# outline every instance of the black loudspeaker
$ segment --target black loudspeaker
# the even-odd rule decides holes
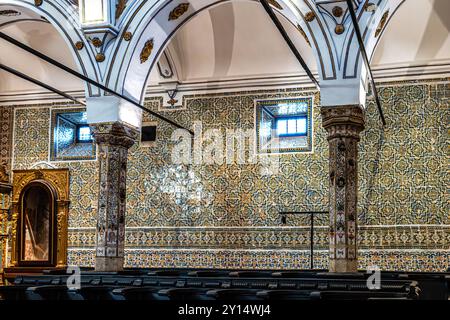
[[[156,141],[156,126],[148,125],[150,126],[143,126],[141,132],[141,142],[152,142]]]

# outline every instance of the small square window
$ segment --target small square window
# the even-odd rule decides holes
[[[91,131],[89,126],[81,126],[79,127],[78,128],[78,141],[81,142],[90,142],[93,140],[92,137]]]
[[[301,152],[307,152],[312,150],[312,98],[296,98],[294,99],[268,100],[257,101],[256,108],[257,149],[258,153],[272,153]]]
[[[295,116],[287,118],[276,118],[276,132],[279,137],[286,136],[302,136],[306,135],[307,131],[307,117],[298,117]]]

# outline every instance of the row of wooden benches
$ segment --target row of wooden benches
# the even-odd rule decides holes
[[[382,279],[379,289],[373,290],[368,285],[365,276],[353,275],[342,276],[327,274],[319,275],[307,272],[301,276],[282,274],[270,277],[264,277],[264,273],[254,272],[239,272],[232,274],[225,274],[214,271],[193,271],[181,273],[175,270],[161,270],[149,272],[145,274],[127,275],[111,273],[100,273],[90,272],[82,273],[79,282],[80,288],[69,288],[76,284],[68,274],[50,274],[39,276],[17,276],[12,285],[0,287],[0,297],[7,300],[35,299],[40,300],[174,300],[193,299],[197,300],[232,299],[242,300],[279,299],[364,299],[415,299],[419,297],[420,290],[417,282],[409,279]]]
[[[273,301],[282,300],[409,300],[418,298],[418,292],[413,284],[409,289],[400,292],[384,291],[363,291],[329,290],[325,291],[311,290],[268,290],[246,289],[216,289],[194,288],[171,288],[149,287],[145,286],[137,287],[93,286],[83,286],[79,289],[71,289],[61,286],[41,286],[21,288],[20,286],[11,286],[10,288],[0,287],[0,296],[7,300],[13,300],[17,301],[28,300],[54,300],[58,301],[67,300],[85,300],[89,301],[120,300],[145,301],[166,301],[170,300],[183,301],[201,300],[242,301],[246,301],[269,300]]]

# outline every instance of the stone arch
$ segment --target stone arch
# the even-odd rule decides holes
[[[24,8],[33,12],[45,18],[58,32],[67,44],[77,66],[79,72],[97,81],[101,81],[100,72],[97,64],[95,61],[95,54],[86,39],[81,28],[76,7],[68,5],[67,1],[60,0],[44,1],[39,5],[39,2],[34,0],[5,0],[1,2],[0,7],[5,6],[10,6]],[[85,91],[87,96],[100,96],[100,91],[97,87],[86,84]],[[80,49],[77,49],[76,44],[78,43]]]
[[[406,0],[395,0],[393,1],[381,0],[376,1],[377,11],[372,15],[363,16],[365,10],[363,6],[357,9],[357,17],[360,22],[360,27],[368,57],[370,60],[372,58],[378,44],[387,26],[394,15],[400,7]],[[362,71],[363,67],[363,60],[359,50],[359,46],[354,29],[350,27],[344,48],[345,58],[344,67],[342,71],[342,79],[348,79],[359,78],[360,74],[365,75]]]
[[[313,15],[309,17],[308,26],[316,36],[320,27],[324,34],[331,53],[329,66],[333,68],[334,76],[326,78],[321,77],[320,87],[321,91],[321,102],[323,106],[344,105],[365,105],[368,74],[364,65],[360,48],[348,7],[345,1],[330,1],[318,3],[313,7],[313,0],[304,0],[303,4],[310,8]],[[385,13],[389,12],[392,17],[404,0],[378,0],[369,2],[362,0],[352,0],[355,12],[369,58],[371,57],[382,34],[390,19],[385,19]],[[319,53],[324,53],[326,48],[322,48]]]
[[[119,40],[110,51],[109,68],[105,80],[107,86],[125,95],[133,98],[137,101],[143,101],[147,77],[170,40],[181,27],[202,11],[232,1],[258,1],[256,0],[204,0],[193,3],[183,0],[160,0],[155,2],[132,2],[132,8],[128,9],[126,20],[121,22],[122,27]],[[327,78],[329,73],[333,74],[333,61],[331,49],[321,53],[322,47],[327,47],[328,40],[324,31],[314,32],[313,28],[308,27],[305,17],[313,5],[304,7],[295,5],[291,0],[273,0],[269,2],[274,10],[290,22],[303,31],[304,36],[309,39],[318,62],[319,73],[323,74],[320,78]]]
[[[379,34],[376,38],[376,41],[373,49],[369,57],[369,58],[371,62],[375,54],[377,48],[386,30],[392,19],[398,11],[406,1],[407,0],[401,0],[401,1],[398,5],[394,7],[392,12],[390,12],[384,24],[384,26],[381,25],[381,19],[379,22],[378,27],[382,27]]]

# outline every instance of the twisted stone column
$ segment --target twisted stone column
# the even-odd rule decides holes
[[[358,188],[357,183],[358,143],[360,139],[360,132],[364,130],[364,110],[359,106],[340,106],[336,107],[322,107],[321,113],[324,127],[328,131],[329,153],[329,175],[330,187],[329,191],[330,233],[329,272],[357,272],[357,196]]]
[[[92,124],[91,127],[94,139],[98,146],[99,150],[99,178],[98,211],[96,233],[96,260],[95,271],[119,271],[123,269],[124,259],[125,226],[126,194],[127,162],[128,149],[135,143],[138,136],[138,130],[123,123],[119,122],[108,123]]]

